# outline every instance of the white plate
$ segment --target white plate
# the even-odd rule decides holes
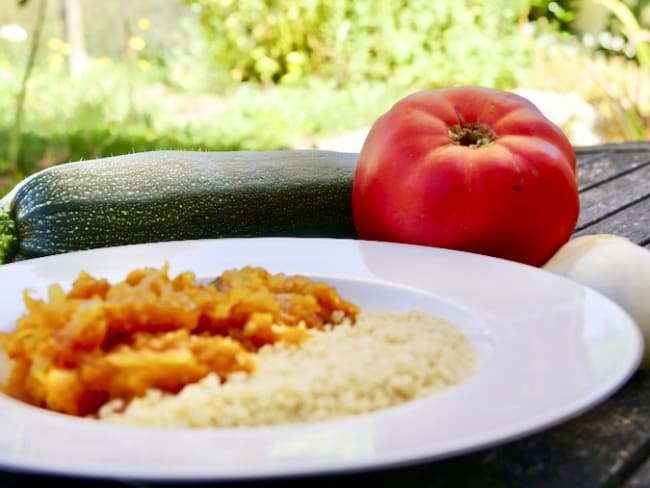
[[[405,310],[413,305],[448,318],[466,331],[479,353],[480,365],[475,377],[432,397],[363,416],[309,424],[240,429],[162,429],[116,425],[71,417],[28,406],[0,394],[0,468],[99,477],[159,480],[238,480],[368,470],[445,458],[526,435],[573,417],[613,393],[638,367],[643,348],[639,329],[617,305],[594,291],[540,269],[474,254],[398,244],[332,239],[257,238],[175,242],[100,249],[36,259],[0,266],[0,330],[11,330],[23,309],[21,291],[29,287],[42,296],[53,281],[69,285],[81,268],[98,277],[120,280],[134,267],[171,265],[170,274],[190,269],[206,279],[228,268],[250,265],[262,266],[273,272],[298,273],[330,279],[344,295],[370,309]]]

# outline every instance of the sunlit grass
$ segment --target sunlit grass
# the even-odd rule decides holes
[[[261,150],[291,147],[306,137],[338,133],[366,126],[414,87],[392,86],[379,82],[343,87],[321,80],[312,80],[306,84],[269,88],[253,85],[242,84],[217,93],[190,93],[172,88],[152,78],[140,63],[133,69],[116,62],[98,58],[80,78],[71,78],[65,73],[40,66],[29,82],[21,144],[21,157],[32,171],[63,162],[90,159],[131,152],[160,149],[207,150]],[[11,184],[5,144],[10,123],[13,97],[1,97],[0,102],[0,176],[0,186]],[[18,87],[15,78],[0,79],[0,92],[15,93]]]

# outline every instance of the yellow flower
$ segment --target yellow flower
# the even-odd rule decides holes
[[[148,30],[151,26],[151,22],[149,19],[145,18],[142,18],[138,20],[138,27],[142,30]]]
[[[12,67],[9,61],[4,60],[0,60],[0,80],[6,80],[10,79],[12,72]]]
[[[105,67],[111,64],[112,63],[112,59],[110,57],[106,56],[103,56],[96,58],[95,63],[100,67]]]
[[[138,65],[141,70],[146,71],[150,69],[151,65],[151,63],[147,60],[143,59],[139,59],[141,60],[138,60]]]
[[[243,73],[241,69],[235,68],[229,71],[229,73],[232,79],[236,81],[241,81],[243,78]]]
[[[144,39],[141,37],[137,36],[133,36],[129,39],[128,44],[130,49],[134,51],[139,51],[143,50],[146,44]]]
[[[57,53],[50,53],[48,60],[48,67],[50,72],[56,73],[61,72],[64,64],[64,58],[61,54]]]
[[[58,38],[54,37],[47,40],[47,47],[51,50],[56,52],[57,51],[61,50],[61,49],[63,45],[63,41]]]

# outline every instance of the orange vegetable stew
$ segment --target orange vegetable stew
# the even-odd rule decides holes
[[[255,352],[264,345],[279,342],[298,344],[309,338],[309,328],[320,329],[346,321],[354,321],[359,311],[357,306],[341,298],[333,287],[304,277],[270,273],[262,268],[250,267],[227,270],[211,283],[200,282],[191,271],[170,278],[166,264],[162,269],[146,268],[131,271],[122,282],[111,284],[105,279],[97,279],[81,271],[67,294],[60,285],[50,285],[47,301],[32,298],[27,290],[23,293],[27,312],[18,321],[15,331],[0,334],[0,344],[9,358],[11,369],[3,391],[17,399],[53,410],[74,415],[94,415],[104,403],[116,398],[128,401],[153,388],[173,393],[213,372],[224,381],[231,372],[255,370]]]

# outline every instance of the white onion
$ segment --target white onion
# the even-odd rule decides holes
[[[598,291],[619,305],[635,320],[643,335],[645,348],[641,368],[650,368],[650,251],[623,237],[611,234],[597,234],[577,237],[567,242],[542,268],[566,277]]]

